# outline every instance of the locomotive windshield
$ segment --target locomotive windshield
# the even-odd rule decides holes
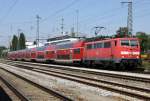
[[[138,46],[138,41],[136,40],[121,40],[121,46],[132,46],[133,47]]]

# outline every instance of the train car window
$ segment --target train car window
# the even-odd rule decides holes
[[[54,54],[54,51],[46,51],[46,54]]]
[[[39,59],[43,59],[44,57],[44,55],[38,55],[37,58]]]
[[[130,46],[129,41],[130,40],[121,40],[121,46]]]
[[[111,44],[110,42],[104,42],[104,48],[110,48]]]
[[[132,47],[137,46],[138,46],[138,41],[136,40],[130,40],[130,46],[134,46]]]
[[[54,54],[56,52],[53,51],[50,53]]]
[[[49,51],[46,51],[46,54],[49,54]]]
[[[57,45],[57,49],[61,49],[68,48],[72,48],[73,46],[73,44],[71,43],[67,43],[69,44],[63,44]]]
[[[95,43],[93,48],[97,48],[97,43]]]
[[[87,49],[92,49],[92,44],[88,44],[87,47]]]
[[[74,54],[80,54],[80,48],[76,49],[74,49]]]
[[[66,55],[57,55],[57,58],[60,59],[70,59],[70,55],[68,54]]]
[[[33,52],[32,51],[31,56],[36,55],[36,54],[37,53]]]

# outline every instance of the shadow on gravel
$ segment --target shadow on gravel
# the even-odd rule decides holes
[[[0,101],[12,101],[10,98],[0,86]]]

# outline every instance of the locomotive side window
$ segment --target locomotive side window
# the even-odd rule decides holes
[[[111,44],[110,42],[104,42],[104,48],[110,48]]]
[[[94,48],[102,48],[103,47],[103,43],[95,43],[94,46]]]
[[[92,44],[88,44],[87,47],[87,49],[92,49]]]
[[[129,44],[129,40],[121,40],[121,46],[131,46]]]
[[[74,49],[74,54],[80,54],[80,48],[76,49]]]
[[[103,47],[103,43],[97,43],[97,48],[102,48]]]
[[[93,48],[97,48],[97,43],[95,43]]]

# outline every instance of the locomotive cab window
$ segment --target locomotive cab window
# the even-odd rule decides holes
[[[129,40],[121,40],[121,46],[131,46],[129,44]]]
[[[138,46],[138,41],[136,40],[130,40],[130,45],[133,47]]]
[[[133,47],[138,46],[138,41],[136,40],[121,40],[121,46],[129,46]]]

